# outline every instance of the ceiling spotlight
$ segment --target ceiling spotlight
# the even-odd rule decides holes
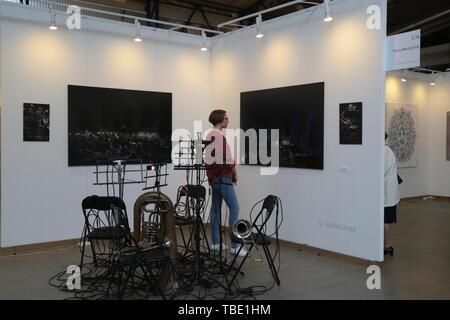
[[[325,22],[329,22],[333,20],[333,19],[330,14],[329,0],[324,0],[323,5],[324,3],[325,16],[324,20]]]
[[[401,78],[400,77],[401,82],[407,82],[407,75],[409,75],[409,71],[408,69],[404,69],[402,73]]]
[[[140,32],[140,24],[138,20],[136,18],[135,21],[135,29],[136,29],[134,41],[137,42],[142,42],[142,40]]]
[[[262,17],[263,16],[259,15],[256,18],[256,29],[257,31],[256,38],[263,38],[264,36],[264,34],[263,34],[261,29]]]
[[[437,72],[432,71],[431,74],[430,78],[431,78],[430,84],[431,86],[435,86],[436,85],[436,81],[437,75],[434,74],[436,73],[440,74]]]
[[[52,8],[50,11],[50,22],[49,29],[52,30],[57,30],[58,28],[56,24],[56,13],[54,9]]]
[[[202,45],[200,50],[204,52],[208,51],[208,49],[206,43],[206,35],[205,31],[202,31],[202,35],[201,33],[202,39]]]

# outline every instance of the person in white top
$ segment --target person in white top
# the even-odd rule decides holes
[[[399,185],[397,171],[396,157],[391,148],[387,145],[385,145],[384,156],[384,254],[393,255],[394,251],[391,240],[391,225],[397,222],[397,205],[400,199],[399,192]],[[387,140],[387,135],[385,137]]]

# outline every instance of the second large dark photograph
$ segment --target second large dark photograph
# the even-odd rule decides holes
[[[241,92],[241,103],[240,107],[241,127],[244,131],[250,129],[268,129],[269,145],[268,150],[270,150],[270,130],[279,128],[279,163],[280,167],[323,169],[324,131],[324,82],[245,92]],[[249,148],[247,139],[245,150],[245,164],[249,164]],[[258,150],[261,142],[258,137]],[[258,155],[258,161],[257,165],[261,165]]]

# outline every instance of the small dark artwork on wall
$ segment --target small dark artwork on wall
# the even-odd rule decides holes
[[[447,142],[446,156],[446,160],[449,161],[450,161],[450,112],[447,112],[447,130],[446,135],[447,133],[447,139],[446,144]]]
[[[362,102],[357,102],[355,103],[342,103],[339,110],[340,114],[340,144],[362,144]]]
[[[24,103],[23,110],[23,141],[49,141],[49,135],[50,123],[49,112],[50,112],[48,104],[40,104]]]

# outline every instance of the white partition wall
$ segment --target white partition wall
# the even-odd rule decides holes
[[[238,192],[242,216],[246,216],[254,203],[269,194],[276,194],[283,200],[284,216],[281,238],[287,240],[371,260],[382,260],[382,240],[383,174],[384,86],[383,43],[385,35],[385,1],[332,1],[331,11],[334,20],[328,24],[323,21],[324,12],[321,6],[262,23],[263,38],[257,40],[255,28],[233,32],[221,37],[213,43],[211,78],[212,91],[211,105],[228,110],[231,128],[239,127],[240,101],[240,92],[325,81],[325,101],[324,170],[281,168],[276,176],[261,176],[257,166],[240,166]],[[339,145],[339,103],[363,101],[363,145]],[[382,9],[382,30],[369,30],[366,25],[368,6],[376,4]],[[350,167],[350,173],[339,172],[340,166]],[[272,112],[279,112],[275,105]]]
[[[417,158],[416,166],[411,168],[398,168],[398,174],[404,181],[399,188],[401,198],[421,196],[428,194],[429,185],[428,184],[428,144],[428,130],[429,132],[428,119],[432,109],[429,103],[429,82],[421,80],[409,79],[406,83],[400,80],[403,74],[402,72],[389,72],[386,78],[386,103],[408,104],[417,106],[417,117],[416,130],[417,138],[416,142]]]
[[[94,186],[94,167],[68,167],[68,139],[67,84],[151,91],[172,92],[173,128],[191,128],[194,120],[207,119],[209,107],[209,53],[201,52],[198,37],[141,28],[143,42],[136,44],[133,40],[135,33],[134,27],[88,20],[83,20],[81,30],[69,31],[65,26],[65,17],[59,14],[57,21],[60,28],[56,31],[48,30],[49,12],[38,12],[34,10],[3,5],[1,9],[1,78],[3,97],[1,134],[2,140],[2,182],[1,243],[3,247],[76,238],[80,236],[82,229],[81,199],[92,194],[102,195],[107,193],[103,186]],[[50,142],[23,142],[23,106],[24,102],[50,104]],[[130,218],[132,214],[134,201],[142,192],[142,186],[126,185],[125,198]],[[171,172],[169,183],[174,187],[165,191],[174,199],[176,187],[186,182],[182,172]]]
[[[450,161],[446,161],[447,129],[447,112],[450,112],[450,80],[448,73],[437,76],[434,86],[430,85],[431,77],[426,75],[410,73],[405,76],[405,72],[389,72],[386,79],[386,101],[390,103],[413,104],[417,106],[417,140],[416,144],[417,152],[417,165],[412,168],[400,168],[398,172],[404,182],[400,186],[400,196],[403,198],[429,195],[450,197]],[[408,78],[405,83],[400,80],[404,77]]]
[[[447,115],[450,111],[450,78],[448,73],[443,77],[439,77],[436,81],[436,85],[430,88],[429,93],[429,106],[431,110],[429,117],[429,123],[428,148],[427,152],[429,173],[428,180],[429,189],[428,194],[449,197],[450,197],[450,161],[446,157],[446,150],[448,142],[447,121]]]
[[[134,27],[85,20],[81,30],[70,31],[62,27],[56,33],[48,30],[48,13],[1,5],[0,39],[2,107],[1,124],[1,247],[75,238],[82,232],[81,201],[86,195],[101,194],[104,190],[93,186],[92,167],[68,168],[67,117],[67,84],[169,92],[173,92],[173,128],[193,129],[193,120],[207,120],[210,111],[216,107],[227,109],[232,128],[239,128],[240,92],[325,81],[325,101],[324,170],[288,169],[282,167],[276,176],[260,176],[258,166],[239,166],[238,194],[242,217],[247,217],[250,207],[258,200],[271,193],[280,196],[283,202],[285,220],[280,235],[282,239],[313,246],[370,260],[382,260],[383,148],[385,85],[383,53],[386,30],[386,0],[336,0],[331,3],[332,22],[324,23],[324,9],[320,6],[262,23],[264,39],[256,39],[254,27],[222,35],[213,39],[209,53],[200,52],[199,37],[154,30],[143,31],[144,42],[133,43]],[[50,104],[50,143],[22,142],[22,106],[24,102]],[[339,103],[363,101],[363,145],[339,146]],[[366,23],[369,16],[366,11],[371,4],[380,7],[380,29],[368,30]],[[170,187],[164,191],[174,198],[177,186],[185,182],[183,172],[171,172]],[[141,190],[137,187],[127,187],[125,194],[129,211]],[[341,166],[349,167],[351,172],[339,172]]]

